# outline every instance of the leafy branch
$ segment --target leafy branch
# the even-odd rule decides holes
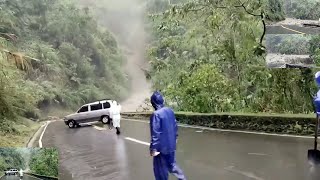
[[[193,11],[196,12],[201,11],[207,8],[224,9],[226,9],[232,7],[239,8],[243,8],[246,13],[250,15],[255,17],[259,17],[261,19],[263,26],[263,32],[260,38],[259,45],[261,48],[265,48],[264,44],[263,46],[263,41],[266,34],[266,28],[265,15],[263,10],[261,9],[261,10],[260,14],[255,14],[249,11],[247,7],[246,6],[249,1],[249,0],[242,2],[239,0],[239,4],[238,5],[228,6],[224,6],[212,5],[208,6],[207,4],[195,4],[194,2],[188,3],[184,5],[181,7],[175,7],[174,6],[173,11],[175,11],[175,9],[183,9],[184,12],[189,12]],[[261,1],[259,1],[259,6],[261,7],[262,5]],[[197,8],[193,7],[197,5]]]

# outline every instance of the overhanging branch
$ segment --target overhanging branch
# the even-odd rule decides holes
[[[251,12],[247,9],[246,4],[250,1],[248,0],[244,2],[241,2],[241,0],[239,0],[239,5],[235,5],[232,7],[239,8],[243,8],[246,13],[250,15],[255,17],[259,17],[261,19],[263,26],[263,32],[260,38],[260,39],[259,43],[261,47],[265,47],[261,44],[263,44],[263,41],[266,34],[266,23],[264,19],[264,13],[262,9],[260,14],[255,14]],[[209,6],[207,6],[202,4],[201,7],[200,7],[196,9],[186,9],[187,13],[189,11],[197,11],[205,9],[205,8]],[[216,5],[210,7],[221,9],[225,9],[229,7],[227,6],[214,6]],[[259,0],[259,5],[261,5],[261,0]]]

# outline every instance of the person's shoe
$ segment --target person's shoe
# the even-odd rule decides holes
[[[120,129],[118,128],[116,128],[117,132],[115,133],[119,135],[120,133]]]

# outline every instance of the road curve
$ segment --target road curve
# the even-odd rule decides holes
[[[220,180],[320,180],[320,172],[319,168],[311,167],[307,162],[307,150],[313,147],[313,143],[312,139],[307,139],[287,137],[280,137],[227,132],[210,131],[179,127],[180,134],[178,143],[177,158],[180,165],[190,180],[198,179],[205,180],[219,179]],[[152,164],[152,160],[149,156],[147,143],[149,140],[149,126],[147,123],[122,120],[122,135],[117,136],[115,132],[103,127],[88,126],[75,129],[70,129],[61,121],[54,122],[49,125],[42,140],[44,147],[58,147],[60,156],[59,178],[65,180],[104,180],[108,179],[119,180],[130,180],[153,179]]]

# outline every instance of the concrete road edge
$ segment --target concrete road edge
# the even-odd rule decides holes
[[[45,124],[41,125],[38,129],[29,140],[26,145],[27,148],[31,148],[34,147],[34,144],[37,138],[39,137],[47,123],[43,123]]]
[[[56,180],[59,178],[55,177],[52,177],[40,175],[33,173],[24,173],[27,174],[27,175],[38,179],[45,180]]]

